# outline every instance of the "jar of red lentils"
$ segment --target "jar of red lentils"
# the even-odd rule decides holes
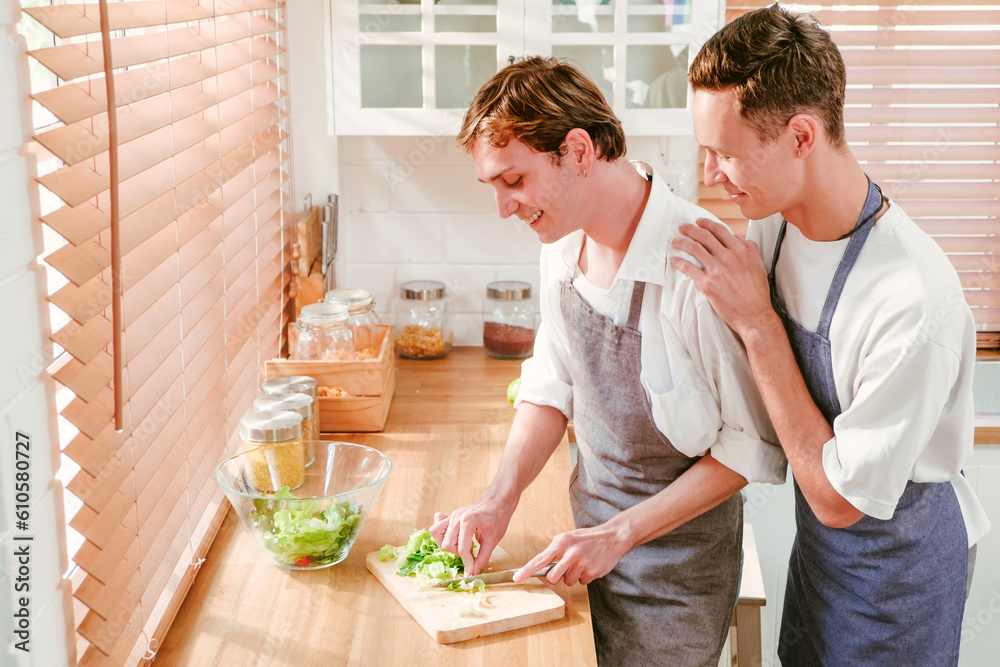
[[[536,330],[536,311],[531,298],[531,287],[529,283],[518,281],[496,281],[488,284],[483,305],[483,346],[490,356],[503,359],[514,359],[527,357],[532,353]]]

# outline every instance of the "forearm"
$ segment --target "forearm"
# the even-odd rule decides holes
[[[718,505],[748,484],[746,479],[714,459],[710,454],[706,454],[672,483],[654,496],[626,510],[607,522],[606,527],[617,532],[620,540],[630,549],[669,532]]]
[[[741,332],[753,373],[763,400],[796,481],[813,511],[824,524],[834,527],[849,526],[864,515],[839,494],[829,481],[823,466],[823,446],[834,436],[834,432],[810,395],[780,319],[772,310],[773,317],[769,317],[752,330]]]
[[[522,402],[515,416],[496,477],[483,494],[483,498],[516,504],[521,494],[540,472],[564,436],[568,419],[556,408]]]

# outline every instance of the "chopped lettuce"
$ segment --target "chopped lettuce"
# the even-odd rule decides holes
[[[477,590],[472,592],[472,597],[461,605],[458,611],[458,616],[474,616],[479,617],[487,615],[487,611],[483,608],[492,606],[484,590]],[[477,579],[476,582],[483,585],[483,589],[485,589],[485,583]]]
[[[486,585],[482,579],[477,578],[469,581],[454,581],[448,584],[447,589],[453,591],[470,591],[482,593],[485,593]]]
[[[417,529],[412,532],[406,544],[398,547],[386,544],[380,551],[380,557],[383,561],[396,557],[397,575],[402,576],[415,576],[422,586],[462,576],[463,565],[460,557],[454,553],[440,549],[427,529]]]
[[[260,532],[263,544],[275,557],[278,562],[289,565],[296,564],[300,566],[323,565],[340,560],[356,539],[363,510],[355,501],[331,502],[325,505],[323,500],[315,499],[297,500],[286,485],[275,492],[273,499],[254,499],[253,524]]]

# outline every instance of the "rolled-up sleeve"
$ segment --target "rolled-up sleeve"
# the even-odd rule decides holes
[[[568,347],[565,324],[559,302],[559,276],[558,257],[549,258],[551,248],[543,247],[540,262],[541,287],[539,297],[541,324],[536,335],[533,354],[521,364],[521,386],[513,407],[518,408],[522,402],[553,407],[560,410],[567,418],[571,418],[573,410],[572,397],[573,392],[572,379],[568,363]]]
[[[881,520],[890,520],[921,455],[934,436],[942,440],[962,443],[971,440],[971,433],[938,433],[942,426],[959,420],[942,420],[959,368],[959,359],[953,351],[929,341],[924,341],[912,346],[902,347],[885,344],[873,351],[864,361],[857,383],[858,390],[850,405],[833,422],[834,437],[824,444],[822,458],[824,470],[833,487],[858,510]],[[953,456],[956,460],[934,461],[941,471],[959,466],[957,446],[939,456]],[[945,482],[949,477],[942,472],[937,478],[928,474],[920,475],[925,481]]]

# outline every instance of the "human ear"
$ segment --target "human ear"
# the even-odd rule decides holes
[[[822,135],[822,129],[820,124],[814,116],[806,113],[799,113],[790,119],[786,127],[786,131],[790,140],[790,145],[796,157],[805,157],[816,148]]]
[[[575,167],[582,172],[587,172],[591,169],[595,156],[595,149],[590,136],[586,131],[580,128],[574,128],[568,132],[563,142],[563,155],[568,158]]]

